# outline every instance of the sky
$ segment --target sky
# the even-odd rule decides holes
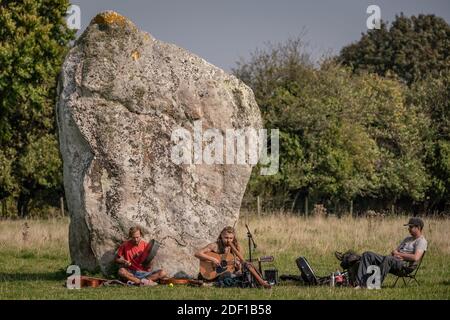
[[[97,13],[107,10],[113,10],[129,18],[140,28],[160,40],[178,45],[198,55],[209,62],[227,71],[235,67],[239,59],[248,59],[257,48],[264,48],[268,42],[277,43],[301,35],[307,44],[307,50],[311,53],[313,60],[317,60],[325,54],[338,54],[342,47],[358,40],[363,32],[367,32],[366,22],[371,14],[366,12],[369,5],[376,5],[380,8],[381,20],[392,22],[397,14],[403,13],[407,16],[422,14],[434,14],[443,18],[450,24],[450,0],[384,0],[380,1],[350,0],[221,0],[72,0],[71,3],[80,7],[81,19],[81,28],[78,35],[82,32]]]

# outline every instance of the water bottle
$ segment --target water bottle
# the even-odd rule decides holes
[[[335,286],[335,276],[334,271],[332,274],[331,272],[330,281],[330,286],[333,287]]]

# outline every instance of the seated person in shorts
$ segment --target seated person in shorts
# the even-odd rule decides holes
[[[161,269],[156,270],[152,270],[152,264],[144,265],[151,249],[151,245],[142,239],[142,230],[138,227],[132,227],[129,231],[129,240],[125,241],[119,248],[116,257],[115,262],[121,266],[118,271],[118,275],[122,278],[128,281],[127,284],[144,285],[157,285],[156,281],[167,276],[165,272]]]

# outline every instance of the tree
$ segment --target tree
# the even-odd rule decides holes
[[[398,77],[408,84],[410,88],[407,93],[407,104],[429,125],[423,126],[424,165],[430,178],[429,188],[426,192],[425,210],[444,210],[450,206],[450,133],[449,124],[450,120],[449,89],[450,59],[450,26],[441,18],[431,15],[425,15],[413,16],[410,19],[400,14],[389,29],[384,22],[380,30],[372,30],[362,36],[358,42],[343,48],[337,60],[343,64],[351,67],[355,73],[370,72],[389,77]]]
[[[354,71],[365,71],[376,73],[381,76],[388,76],[393,73],[410,85],[415,81],[425,78],[429,75],[437,77],[441,71],[450,70],[450,26],[445,20],[434,15],[421,15],[409,18],[401,14],[395,20],[389,28],[386,23],[382,23],[380,29],[373,29],[362,35],[361,39],[357,42],[343,48],[336,60],[349,67]]]
[[[70,40],[74,38],[74,32],[69,30],[64,19],[69,4],[67,0],[40,0],[2,1],[0,3],[0,115],[0,163],[2,171],[0,178],[0,198],[11,197],[16,198],[19,215],[27,215],[28,203],[38,192],[49,189],[62,193],[61,183],[62,169],[56,142],[54,107],[55,103],[57,77]]]
[[[234,73],[253,88],[267,128],[280,128],[280,171],[274,176],[258,176],[258,171],[254,171],[247,192],[257,194],[263,193],[271,195],[281,194],[288,195],[294,200],[299,193],[320,201],[329,200],[335,203],[361,198],[375,198],[382,202],[393,203],[403,197],[418,201],[423,200],[428,181],[423,162],[423,129],[427,124],[421,114],[406,105],[406,87],[394,79],[385,79],[375,74],[364,73],[354,74],[347,68],[337,65],[332,61],[324,61],[320,68],[314,68],[302,54],[301,41],[291,41],[286,44],[258,51],[249,62],[240,64]]]
[[[429,125],[427,128],[425,137],[426,151],[426,157],[425,164],[432,178],[430,187],[427,193],[428,198],[427,205],[428,209],[433,210],[444,210],[450,207],[450,72],[446,71],[436,78],[431,75],[423,80],[413,84],[409,93],[409,104],[416,107],[419,110],[427,117]]]

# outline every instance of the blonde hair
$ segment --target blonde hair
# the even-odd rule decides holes
[[[219,252],[223,253],[225,248],[221,238],[223,234],[227,233],[231,233],[234,235],[233,242],[232,242],[236,249],[238,250],[240,249],[236,235],[236,232],[234,228],[230,226],[226,226],[228,227],[223,228],[219,235],[219,236],[217,239],[217,243],[219,251]]]

